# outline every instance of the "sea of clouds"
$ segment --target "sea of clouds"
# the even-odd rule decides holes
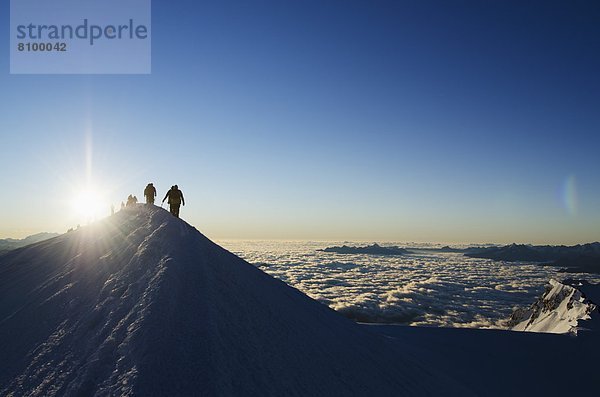
[[[527,264],[500,262],[483,259],[468,258],[458,253],[446,253],[416,250],[411,254],[397,257],[366,255],[346,255],[322,252],[318,249],[343,243],[260,241],[219,241],[221,245],[273,276],[280,279],[348,317],[360,322],[405,324],[412,325],[485,328],[503,327],[505,321],[516,307],[527,307],[541,295],[550,278],[562,279],[556,268]],[[432,245],[404,244],[393,244],[403,247],[428,248]]]

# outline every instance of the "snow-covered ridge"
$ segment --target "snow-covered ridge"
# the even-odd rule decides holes
[[[562,282],[551,280],[545,292],[533,305],[526,309],[519,309],[514,312],[508,323],[511,330],[518,331],[556,333],[572,333],[576,334],[578,330],[586,328],[585,320],[591,320],[593,316],[598,316],[597,306],[592,302],[577,288],[578,282]]]
[[[139,396],[346,396],[449,395],[469,395],[462,386],[447,377],[438,363],[403,341],[393,341],[344,318],[332,310],[263,272],[212,242],[191,226],[158,207],[137,205],[87,227],[4,255],[0,261],[0,395],[29,396],[103,396],[116,395]]]

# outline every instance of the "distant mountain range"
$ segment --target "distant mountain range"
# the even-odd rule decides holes
[[[23,239],[0,239],[0,254],[15,249],[46,240],[52,238],[59,236],[59,233],[51,233],[44,232],[36,234],[27,237]]]
[[[502,246],[455,248],[448,246],[440,248],[410,248],[406,249],[395,246],[381,246],[376,243],[366,246],[348,246],[348,245],[328,247],[319,251],[343,254],[386,255],[391,256],[410,254],[411,252],[426,251],[450,253],[461,253],[468,257],[513,262],[537,262],[543,265],[559,266],[563,272],[576,273],[600,273],[600,242],[569,246],[559,245],[561,246],[542,245],[538,246],[522,244],[513,244]]]
[[[469,249],[464,255],[469,257],[508,261],[513,262],[521,261],[528,262],[538,262],[550,265],[563,267],[565,272],[577,272],[600,273],[600,242],[595,242],[581,245],[567,246],[552,246],[546,245],[542,246],[538,246],[518,244],[513,244],[500,247],[492,247],[473,249]]]

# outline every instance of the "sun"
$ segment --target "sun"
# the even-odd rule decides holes
[[[106,201],[103,194],[98,190],[91,188],[86,188],[73,194],[73,199],[71,203],[71,206],[75,215],[83,221],[88,222],[108,214],[109,206]]]

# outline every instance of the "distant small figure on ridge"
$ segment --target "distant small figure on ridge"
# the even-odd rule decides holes
[[[115,208],[114,204],[111,204],[111,215],[114,215],[115,213]]]
[[[174,216],[179,218],[179,213],[180,205],[185,205],[185,201],[183,195],[183,193],[179,190],[177,185],[174,185],[166,194],[162,201],[163,203],[168,197],[168,203],[170,207],[170,211]]]
[[[153,205],[157,194],[155,187],[154,188],[153,183],[149,183],[144,190],[144,195],[146,199],[146,204],[149,205]]]
[[[125,204],[122,200],[120,208],[122,211],[125,207]]]
[[[134,205],[137,204],[138,200],[137,197],[130,194],[127,199],[126,207],[129,207]]]

